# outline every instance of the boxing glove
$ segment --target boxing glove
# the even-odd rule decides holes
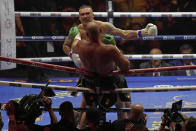
[[[71,27],[69,31],[68,37],[72,39],[72,41],[79,32],[79,28],[77,27]]]
[[[138,38],[139,37],[152,36],[157,36],[158,34],[157,26],[151,23],[149,23],[144,29],[140,30],[137,31]]]
[[[69,56],[73,61],[76,67],[80,68],[82,64],[81,65],[81,61],[78,54],[73,52],[72,50],[69,54]]]
[[[110,34],[104,34],[102,38],[102,42],[105,44],[117,45],[116,44],[116,42],[114,36]]]

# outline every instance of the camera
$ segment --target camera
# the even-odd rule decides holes
[[[180,111],[182,107],[182,100],[181,100],[179,101],[178,101],[172,104],[172,108],[170,109],[165,109],[164,112],[163,117],[165,118],[166,122],[166,126],[169,127],[170,127],[170,125],[172,122],[175,123],[175,128],[177,129],[181,129],[182,125],[184,122],[185,121],[182,115],[183,114],[181,114],[177,111]]]
[[[14,112],[16,119],[16,121],[26,123],[24,124],[29,125],[34,124],[36,118],[40,116],[42,113],[41,105],[42,106],[46,106],[46,104],[43,100],[43,96],[47,96],[50,97],[55,96],[55,94],[52,89],[48,88],[47,88],[48,83],[46,86],[46,87],[42,88],[42,91],[37,95],[38,94],[33,94],[25,95],[20,101],[16,101],[12,100],[12,102],[14,106]],[[51,105],[53,103],[51,102],[49,103],[47,103],[47,105]]]

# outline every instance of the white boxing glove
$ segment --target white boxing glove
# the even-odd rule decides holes
[[[149,23],[144,29],[140,30],[137,31],[138,37],[152,36],[157,36],[158,34],[157,26],[151,23]]]
[[[157,36],[158,34],[157,26],[153,24],[149,23],[146,27],[145,30],[146,28],[147,36]]]
[[[73,61],[76,66],[76,67],[80,68],[82,64],[81,65],[81,61],[78,54],[73,52],[72,50],[69,54],[70,57]]]

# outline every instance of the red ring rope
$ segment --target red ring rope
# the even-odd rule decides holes
[[[14,63],[26,65],[38,67],[43,67],[49,69],[59,70],[63,71],[67,71],[69,72],[82,74],[91,75],[91,73],[84,70],[78,68],[74,68],[65,66],[61,66],[52,64],[48,64],[39,62],[24,60],[19,59],[15,58],[12,58],[0,56],[0,60],[3,61],[12,62]],[[181,70],[192,69],[196,69],[196,65],[189,65],[185,66],[178,66],[168,67],[154,68],[138,69],[133,69],[126,71],[120,71],[118,70],[110,72],[109,75],[115,75],[124,74],[122,75],[128,74],[145,73],[155,72],[170,71]]]
[[[49,64],[38,62],[26,60],[16,59],[18,58],[12,58],[0,56],[0,60],[3,61],[11,62],[19,64],[32,66],[39,67],[44,67],[44,68],[57,70],[70,72],[72,73],[76,73],[90,75],[90,73],[78,68],[74,68],[65,66],[61,66],[52,64]]]
[[[185,66],[177,66],[167,67],[153,68],[139,69],[133,69],[126,71],[121,71],[117,70],[110,73],[113,75],[116,75],[121,74],[125,75],[128,74],[126,75],[130,74],[143,73],[157,72],[168,71],[184,70],[191,69],[196,69],[196,65],[189,65]]]

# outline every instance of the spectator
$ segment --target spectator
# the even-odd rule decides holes
[[[196,60],[188,59],[184,59],[182,60],[174,60],[170,62],[173,66],[179,66],[192,65],[196,65]],[[180,76],[194,76],[196,75],[196,71],[194,70],[178,70],[180,71],[176,71],[175,74],[175,75]],[[193,53],[193,49],[190,45],[186,44],[185,44],[181,46],[180,49],[179,48],[181,54],[191,54]]]
[[[18,123],[17,119],[16,121],[15,112],[15,108],[13,103],[12,102],[11,100],[10,103],[9,101],[7,105],[6,103],[5,109],[6,109],[9,120],[8,127],[8,131],[28,131],[28,127],[23,123]]]
[[[44,131],[66,131],[64,130],[71,131],[77,131],[79,130],[75,127],[74,120],[74,112],[72,103],[68,101],[66,101],[62,103],[61,104],[59,108],[59,113],[61,117],[61,119],[58,123],[49,125],[49,126],[44,129]]]
[[[120,120],[115,121],[112,123],[114,131],[130,131],[134,130],[141,131],[146,131],[148,130],[146,126],[147,116],[148,115],[144,114],[144,107],[140,104],[134,104],[133,106],[132,104],[129,114],[128,119]]]
[[[165,62],[166,61],[158,60],[151,60],[140,64],[140,67],[141,69],[146,68],[153,68],[166,67],[171,66],[170,64]],[[143,76],[169,76],[174,74],[171,72],[166,71],[164,72],[156,72],[141,74]],[[149,54],[153,55],[156,54],[162,54],[162,51],[161,50],[157,48],[153,48],[150,52]]]
[[[192,117],[188,118],[188,120],[186,120],[182,128],[182,131],[195,131],[196,127],[196,118]]]
[[[91,107],[87,110],[86,114],[87,124],[88,126],[80,131],[92,131],[95,130],[93,131],[100,130],[98,126],[99,125],[99,121],[101,117],[100,115],[100,111],[96,108],[95,107]]]

